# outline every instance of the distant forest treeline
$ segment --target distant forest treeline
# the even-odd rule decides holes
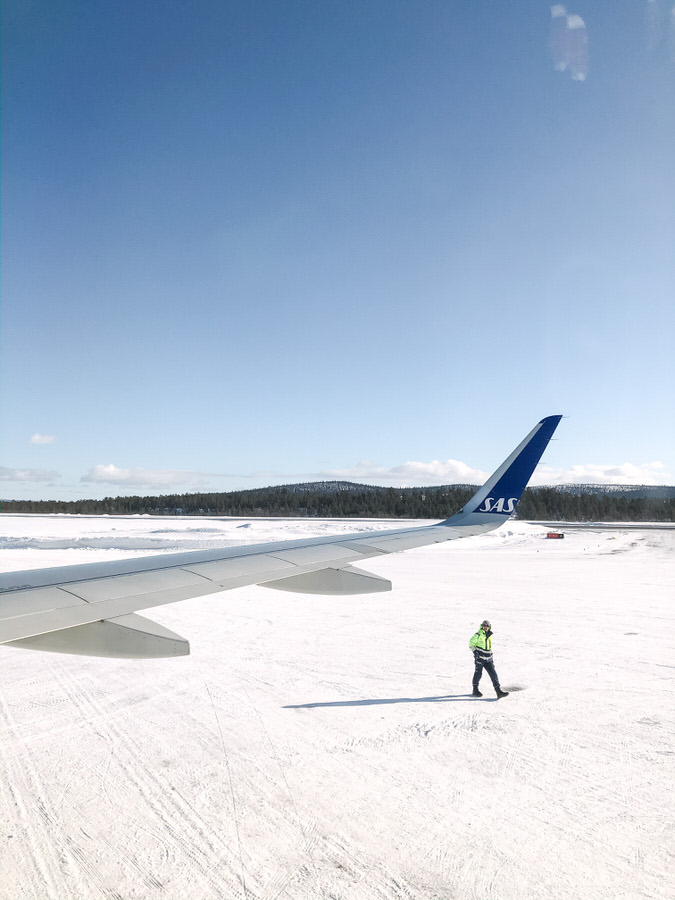
[[[260,517],[391,518],[443,519],[458,511],[476,491],[476,486],[460,485],[420,488],[388,488],[341,482],[319,482],[222,493],[201,493],[142,496],[109,497],[101,500],[52,501],[2,501],[2,512],[7,513],[114,515],[144,514]],[[527,520],[582,521],[675,521],[675,488],[665,487],[588,486],[539,487],[526,489],[517,508],[517,518]]]

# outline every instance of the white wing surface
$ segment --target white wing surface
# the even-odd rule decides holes
[[[329,594],[359,594],[391,589],[391,582],[360,569],[357,564],[368,558],[482,533],[498,527],[514,512],[521,495],[562,416],[550,416],[538,424],[459,513],[437,525],[307,539],[149,557],[11,573],[0,576],[0,642],[26,648],[92,655],[136,658],[184,655],[190,652],[188,641],[135,613],[140,610],[253,584],[300,593]]]

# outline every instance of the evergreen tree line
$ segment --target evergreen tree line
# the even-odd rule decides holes
[[[624,492],[617,491],[600,494],[595,492],[572,494],[552,488],[527,488],[517,506],[517,519],[540,521],[611,522],[675,522],[675,498],[671,497],[646,496],[636,497],[631,489]]]
[[[295,485],[221,493],[201,493],[148,496],[108,497],[101,500],[53,501],[2,501],[2,513],[110,515],[131,515],[136,514],[262,517],[389,518],[443,519],[458,511],[475,492],[476,487],[452,486],[424,488],[382,488],[354,485],[326,490],[325,486]],[[528,520],[573,521],[644,521],[675,522],[675,497],[636,496],[633,488],[604,492],[572,493],[554,488],[527,488],[518,505],[516,518]]]

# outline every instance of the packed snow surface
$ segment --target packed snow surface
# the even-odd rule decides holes
[[[487,900],[671,899],[675,882],[675,827],[673,814],[675,691],[673,530],[569,530],[564,540],[546,540],[546,527],[509,522],[489,535],[370,560],[363,566],[393,581],[393,592],[353,597],[314,597],[249,587],[150,610],[149,616],[191,640],[192,656],[167,660],[130,661],[57,655],[2,647],[1,900],[82,900],[284,898]],[[401,525],[393,521],[3,516],[0,522],[6,569],[20,569]],[[497,701],[485,674],[482,700],[471,697],[472,658],[467,641],[485,616],[492,620],[496,668],[510,697]]]

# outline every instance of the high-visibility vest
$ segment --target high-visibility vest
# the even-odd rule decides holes
[[[481,627],[470,639],[470,650],[479,649],[491,652],[492,648],[492,637],[490,632],[489,636]]]

